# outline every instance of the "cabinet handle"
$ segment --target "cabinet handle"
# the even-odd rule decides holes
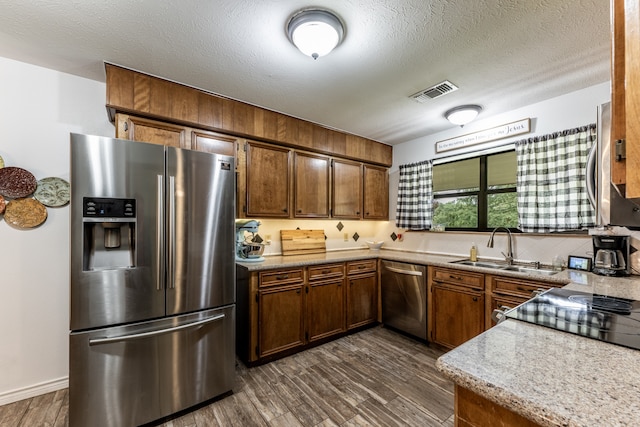
[[[322,274],[329,274],[331,271],[332,270],[326,269],[324,270],[322,270]]]
[[[278,280],[284,280],[289,278],[288,274],[283,274],[285,275],[277,275],[276,278]]]
[[[124,125],[124,131],[127,132],[128,130],[128,122],[125,122]]]
[[[457,276],[449,275],[449,278],[452,279],[461,281],[462,279],[462,277],[461,276]]]
[[[528,290],[520,286],[517,286],[516,289],[520,291],[525,291]]]
[[[301,292],[301,289],[297,289],[296,292],[298,294],[302,293]]]
[[[360,269],[364,269],[368,267],[364,265],[363,265],[361,265],[356,268]]]

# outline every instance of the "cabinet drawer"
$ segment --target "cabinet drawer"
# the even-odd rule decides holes
[[[347,275],[357,274],[376,271],[377,265],[377,261],[375,258],[370,260],[359,261],[347,262]]]
[[[269,286],[288,284],[298,283],[304,281],[304,277],[302,268],[295,269],[260,272],[260,287]]]
[[[484,290],[484,276],[485,275],[458,270],[439,268],[434,268],[432,271],[432,281],[438,283],[445,283],[468,287],[478,290]]]
[[[316,280],[321,280],[331,278],[335,278],[344,276],[344,264],[340,263],[341,264],[331,264],[323,265],[308,267],[308,275],[309,281]]]
[[[493,293],[523,297],[527,299],[531,298],[533,291],[540,289],[549,289],[553,287],[552,285],[546,283],[521,280],[507,277],[493,276],[488,276],[490,283],[489,285]]]

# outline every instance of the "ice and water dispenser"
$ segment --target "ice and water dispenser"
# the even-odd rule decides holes
[[[136,199],[106,198],[95,198],[83,197],[83,271],[89,271],[135,267],[136,215]]]

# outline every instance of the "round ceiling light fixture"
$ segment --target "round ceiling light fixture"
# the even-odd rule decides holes
[[[461,127],[475,119],[482,109],[481,105],[472,104],[455,107],[448,110],[444,113],[444,117],[452,123],[461,126]]]
[[[329,53],[338,45],[342,42],[345,33],[343,24],[339,17],[330,11],[321,9],[304,9],[292,15],[287,24],[286,29],[288,38],[300,51],[306,55],[316,59]]]

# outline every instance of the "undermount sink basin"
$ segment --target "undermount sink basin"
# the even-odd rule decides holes
[[[507,267],[509,267],[505,264],[500,264],[488,262],[478,261],[464,260],[461,260],[457,261],[452,261],[452,263],[471,266],[477,267],[492,268],[501,269]]]
[[[510,265],[490,262],[482,261],[459,260],[457,261],[452,261],[451,263],[485,268],[501,270],[506,271],[510,271],[533,274],[550,275],[556,274],[558,271],[543,268],[539,268],[517,265]]]

